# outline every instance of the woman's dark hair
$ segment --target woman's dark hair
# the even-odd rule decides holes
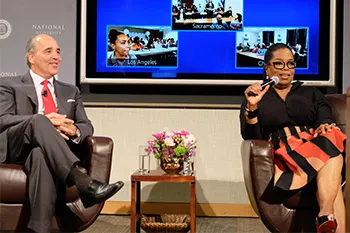
[[[115,29],[111,29],[113,30],[110,30],[108,35],[109,43],[114,44],[115,44],[115,42],[118,36],[120,35],[124,35],[124,33],[116,30]]]
[[[288,49],[292,54],[292,50],[286,44],[282,43],[277,43],[272,45],[267,49],[267,50],[264,56],[264,64],[266,65],[270,63],[270,61],[273,57],[273,53],[278,50],[283,49]],[[263,80],[265,80],[267,75],[265,69],[264,70],[264,75]]]
[[[134,43],[140,43],[140,38],[137,36],[135,36],[133,40]]]
[[[236,13],[238,22],[242,22],[242,14],[238,13]]]

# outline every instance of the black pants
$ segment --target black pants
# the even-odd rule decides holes
[[[68,175],[73,165],[80,160],[73,154],[68,145],[62,137],[56,130],[48,118],[40,114],[36,114],[29,119],[8,129],[8,146],[7,163],[24,164],[28,173],[28,192],[30,205],[31,215],[27,226],[36,232],[45,233],[50,232],[51,228],[52,220],[55,210],[55,204],[57,197],[57,182],[65,183]]]

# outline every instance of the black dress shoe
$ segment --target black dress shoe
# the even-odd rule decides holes
[[[87,208],[99,203],[100,203],[108,199],[118,192],[124,185],[125,184],[121,181],[112,184],[108,184],[102,183],[96,180],[93,180],[86,189],[79,190],[81,200],[85,208]]]

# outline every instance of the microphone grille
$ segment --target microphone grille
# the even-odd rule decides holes
[[[279,79],[277,76],[274,76],[270,78],[274,81],[274,83],[275,85],[279,83],[280,80]]]

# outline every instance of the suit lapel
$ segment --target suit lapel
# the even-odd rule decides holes
[[[58,107],[58,112],[59,114],[66,115],[68,113],[67,108],[66,102],[64,100],[66,99],[64,95],[64,88],[60,83],[55,80],[54,81],[54,86],[56,97],[56,99]]]
[[[27,96],[32,104],[32,112],[33,114],[37,113],[38,109],[37,111],[38,101],[37,96],[34,84],[29,72],[28,72],[23,76],[22,81],[24,85],[23,88],[23,90],[25,94],[26,92]]]

